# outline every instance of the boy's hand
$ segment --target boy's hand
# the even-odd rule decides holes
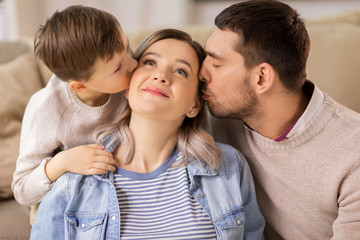
[[[47,175],[50,180],[54,181],[60,176],[67,171],[80,174],[87,175],[91,175],[104,174],[110,171],[115,171],[116,167],[115,166],[116,162],[110,152],[104,150],[104,146],[96,144],[91,144],[87,145],[83,145],[72,148],[58,153],[46,164],[45,169]]]
[[[213,135],[211,135],[202,129],[200,129],[199,132],[210,144],[215,144],[215,141],[213,137],[211,136]]]

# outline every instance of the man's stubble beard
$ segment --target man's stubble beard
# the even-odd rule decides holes
[[[243,85],[242,90],[236,93],[234,90],[235,97],[227,96],[221,96],[228,100],[225,102],[216,101],[220,96],[216,96],[214,102],[207,102],[208,109],[213,116],[220,118],[233,118],[240,119],[246,123],[246,120],[254,117],[256,112],[257,107],[259,102],[257,97],[250,87],[248,78],[246,78]]]

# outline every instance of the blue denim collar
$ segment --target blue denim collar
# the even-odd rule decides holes
[[[197,176],[213,176],[217,175],[218,171],[216,170],[211,169],[209,165],[203,162],[201,163],[196,159],[192,158],[191,157],[190,162],[187,166],[189,176],[190,184],[190,188],[191,190],[194,186]],[[103,141],[103,145],[105,146],[105,150],[106,150],[112,153],[120,143],[121,142],[116,132],[115,132],[106,136]],[[108,179],[111,181],[113,180],[113,174],[114,173],[110,172],[109,173],[95,177],[99,180]]]

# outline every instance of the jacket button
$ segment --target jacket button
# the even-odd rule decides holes
[[[84,223],[80,226],[83,228],[86,226]]]
[[[116,219],[116,216],[113,216],[112,219],[114,221],[116,221],[117,217]]]
[[[238,220],[236,221],[239,226],[241,223],[241,222],[242,221]]]
[[[203,198],[203,194],[201,192],[199,195],[200,198]]]

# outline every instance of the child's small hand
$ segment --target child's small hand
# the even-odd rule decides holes
[[[211,135],[202,129],[200,129],[199,132],[210,144],[215,144],[215,141],[213,137],[211,136],[213,135]]]
[[[116,162],[110,152],[104,150],[104,146],[96,144],[91,144],[87,145],[83,145],[79,146],[60,152],[53,157],[47,164],[45,168],[46,173],[48,177],[51,181],[55,181],[57,178],[67,171],[80,174],[87,175],[91,175],[104,174],[110,171],[115,171],[116,167],[115,166]]]

